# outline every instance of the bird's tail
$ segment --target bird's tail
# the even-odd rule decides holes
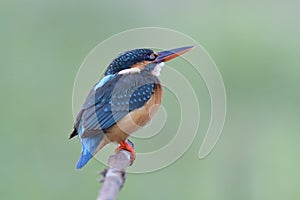
[[[93,156],[84,146],[83,144],[82,148],[82,152],[79,159],[77,164],[76,167],[78,169],[79,169],[85,166],[87,163]]]

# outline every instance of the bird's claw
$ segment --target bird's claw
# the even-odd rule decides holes
[[[118,147],[116,148],[115,152],[117,152],[121,150],[125,150],[131,153],[131,164],[129,165],[132,165],[136,157],[136,155],[134,149],[134,144],[129,140],[125,140],[127,141],[120,142]]]

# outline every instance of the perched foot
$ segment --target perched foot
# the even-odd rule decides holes
[[[136,157],[134,149],[134,145],[133,144],[130,140],[125,140],[127,141],[120,142],[118,147],[116,148],[115,152],[117,152],[123,149],[124,150],[128,151],[130,152],[132,156],[131,157],[131,165],[132,165]]]

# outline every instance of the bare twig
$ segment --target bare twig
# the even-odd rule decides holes
[[[126,175],[125,169],[130,165],[131,161],[131,153],[125,150],[119,150],[116,154],[109,157],[108,163],[110,167],[106,169],[101,173],[104,177],[103,181],[103,185],[99,192],[97,200],[115,200],[117,196],[118,193],[122,187],[125,181]]]

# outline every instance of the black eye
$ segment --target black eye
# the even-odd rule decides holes
[[[154,59],[158,56],[154,53],[151,53],[149,56],[150,61],[151,60],[156,60]]]

